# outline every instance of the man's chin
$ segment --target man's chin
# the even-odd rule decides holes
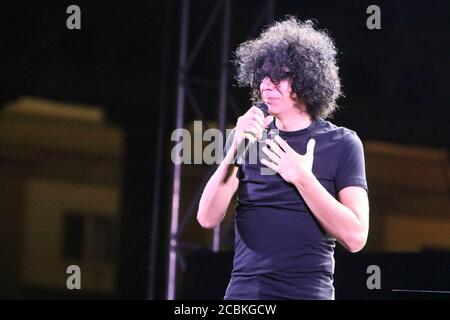
[[[270,114],[275,115],[279,112],[279,109],[276,104],[268,102],[266,102],[267,106],[268,106],[268,110]]]

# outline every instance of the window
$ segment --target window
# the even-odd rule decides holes
[[[72,212],[68,212],[64,217],[64,237],[63,256],[66,258],[78,259],[82,259],[84,255],[84,243],[86,227],[85,217],[83,214]]]
[[[108,215],[103,215],[85,212],[78,212],[68,211],[64,216],[64,235],[63,254],[64,258],[75,259],[85,261],[114,262],[118,249],[118,229],[114,219]]]

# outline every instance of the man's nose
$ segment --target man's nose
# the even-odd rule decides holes
[[[269,89],[273,87],[274,85],[270,78],[267,75],[262,81],[261,85],[263,89]]]

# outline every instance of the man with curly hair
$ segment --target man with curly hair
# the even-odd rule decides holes
[[[369,226],[369,209],[363,147],[356,133],[346,128],[337,126],[326,120],[336,109],[336,99],[342,94],[336,59],[336,50],[333,42],[326,32],[315,29],[311,21],[301,22],[291,16],[286,19],[271,26],[256,39],[241,44],[236,52],[237,78],[240,85],[251,87],[254,102],[265,101],[270,115],[265,117],[261,109],[254,106],[238,119],[226,149],[226,156],[206,185],[199,204],[197,219],[204,228],[212,228],[221,223],[234,193],[238,192],[235,220],[235,249],[232,275],[224,299],[334,299],[334,249],[336,240],[352,253],[363,249],[367,239]],[[243,139],[262,139],[264,129],[277,130],[278,134],[274,138],[253,144],[252,149],[263,143],[262,154],[256,163],[246,161],[237,167],[232,164],[238,147]],[[275,174],[263,174],[262,167]]]

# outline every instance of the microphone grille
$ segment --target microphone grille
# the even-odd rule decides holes
[[[264,117],[268,116],[269,115],[268,108],[267,104],[263,102],[259,102],[257,105],[257,107],[263,111],[264,115]]]

